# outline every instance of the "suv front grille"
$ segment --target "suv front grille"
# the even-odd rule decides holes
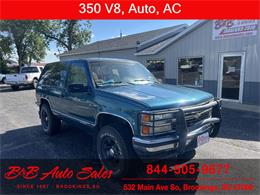
[[[212,114],[212,108],[207,109],[202,111],[201,110],[199,111],[185,113],[185,118],[187,126],[188,127],[189,127],[203,120],[210,118]]]

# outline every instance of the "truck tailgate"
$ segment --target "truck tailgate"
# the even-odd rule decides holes
[[[11,82],[19,82],[27,80],[25,78],[25,74],[9,74],[7,75],[6,76],[6,83]]]

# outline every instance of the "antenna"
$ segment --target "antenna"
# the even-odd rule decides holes
[[[120,31],[120,38],[124,37],[123,36],[121,28]]]

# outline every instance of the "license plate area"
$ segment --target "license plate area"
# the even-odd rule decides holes
[[[197,146],[200,146],[209,142],[209,133],[207,132],[205,133],[204,133],[198,136],[197,139]]]

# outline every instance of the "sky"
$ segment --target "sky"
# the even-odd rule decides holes
[[[197,20],[91,20],[92,27],[91,28],[92,33],[91,42],[118,37],[121,31],[123,35],[128,35],[157,29],[182,24],[186,24],[190,25],[196,21]],[[60,60],[54,55],[59,53],[59,52],[56,47],[53,43],[48,47],[50,47],[45,58],[42,62],[47,63],[56,61]]]

